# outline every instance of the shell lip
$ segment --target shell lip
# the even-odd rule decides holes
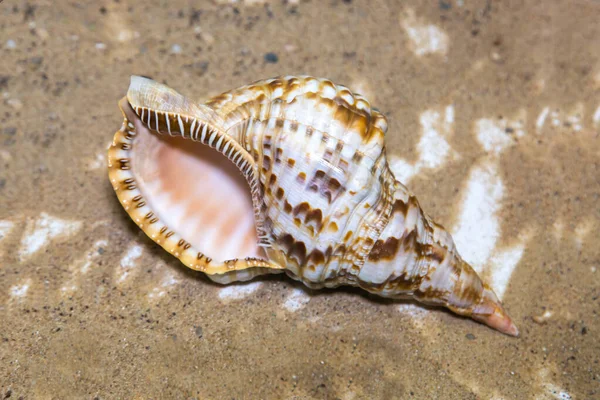
[[[259,241],[258,245],[263,248],[270,247],[271,241],[265,229],[265,223],[262,211],[263,206],[262,197],[262,190],[256,166],[253,158],[235,138],[229,135],[222,129],[223,123],[222,116],[212,108],[205,105],[198,105],[171,88],[148,78],[132,75],[130,85],[126,97],[128,103],[122,110],[128,110],[132,117],[136,119],[149,130],[160,133],[167,133],[171,136],[179,136],[206,145],[220,153],[233,163],[246,179],[250,188],[254,210],[255,224]]]
[[[278,270],[284,268],[265,259],[253,257],[220,261],[211,258],[196,249],[176,232],[164,223],[147,202],[137,183],[136,177],[131,167],[131,156],[137,133],[131,118],[139,118],[129,101],[127,95],[120,100],[118,104],[124,118],[122,126],[115,134],[111,145],[108,150],[108,173],[110,181],[121,204],[129,216],[147,236],[178,259],[189,268],[210,274],[227,276],[248,268],[257,269],[264,268]],[[254,276],[250,273],[248,278],[236,277],[237,280],[248,280]]]

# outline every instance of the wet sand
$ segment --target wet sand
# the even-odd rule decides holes
[[[6,0],[0,3],[0,397],[9,398],[366,399],[600,399],[600,2],[596,1],[358,1],[178,1],[21,2]],[[311,291],[281,276],[223,288],[185,267],[144,236],[121,209],[106,176],[106,148],[122,121],[116,102],[125,94],[131,73],[149,76],[199,100],[256,80],[284,74],[307,74],[328,78],[363,94],[390,119],[387,150],[395,170],[417,195],[424,209],[453,233],[460,253],[493,285],[522,333],[520,338],[507,337],[484,326],[441,310],[377,299],[354,290]]]

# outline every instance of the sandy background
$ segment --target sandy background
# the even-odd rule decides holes
[[[0,11],[0,397],[15,399],[51,398],[342,399],[600,399],[600,1],[591,0],[565,1],[361,1],[357,0],[243,1],[2,1]],[[308,74],[327,77],[363,94],[390,119],[388,150],[394,166],[430,214],[454,234],[459,250],[494,286],[523,334],[518,340],[440,310],[428,310],[415,305],[381,301],[353,290],[311,292],[284,277],[269,278],[245,285],[222,288],[186,268],[139,232],[119,205],[106,177],[105,150],[122,121],[116,103],[125,93],[131,73],[150,76],[200,100],[254,80],[284,74]]]

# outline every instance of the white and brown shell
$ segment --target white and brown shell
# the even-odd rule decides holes
[[[517,335],[518,331],[492,290],[459,255],[449,234],[422,211],[416,198],[391,172],[385,154],[386,118],[371,107],[365,98],[325,79],[289,76],[261,81],[222,94],[203,104],[197,104],[164,85],[133,75],[127,95],[119,103],[125,119],[109,150],[109,177],[120,202],[132,219],[148,236],[190,268],[204,272],[213,280],[221,283],[248,280],[262,274],[283,272],[313,288],[352,285],[387,298],[412,298],[427,304],[444,306],[459,314],[471,317],[509,335]]]

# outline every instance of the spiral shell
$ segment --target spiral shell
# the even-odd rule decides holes
[[[470,317],[515,337],[519,333],[494,293],[460,257],[450,235],[423,212],[415,196],[395,178],[387,163],[385,152],[386,118],[371,106],[365,98],[327,80],[310,77],[283,77],[261,81],[224,93],[203,104],[197,104],[164,85],[145,78],[134,76],[127,94],[119,103],[125,119],[109,150],[109,176],[118,198],[129,215],[147,235],[190,268],[205,272],[212,280],[222,283],[251,279],[262,274],[283,272],[313,288],[352,285],[387,298],[412,298],[427,304],[443,306],[459,314]]]

